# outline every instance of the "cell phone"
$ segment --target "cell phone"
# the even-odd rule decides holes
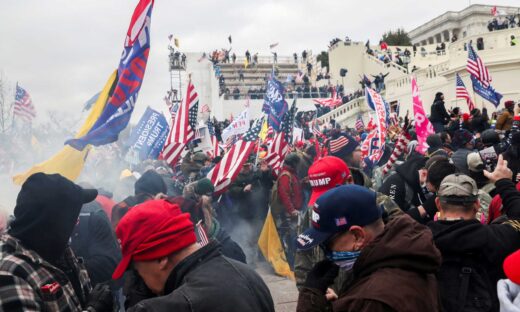
[[[496,167],[498,160],[498,155],[496,152],[494,147],[489,147],[480,151],[479,152],[481,158],[487,171],[492,172]]]

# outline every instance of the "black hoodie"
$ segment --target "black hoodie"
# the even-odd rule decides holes
[[[484,225],[477,220],[440,221],[432,222],[428,224],[433,234],[435,243],[445,258],[447,255],[456,256],[460,256],[470,254],[474,255],[486,270],[490,278],[496,305],[496,287],[494,287],[500,278],[504,278],[504,274],[502,271],[502,264],[506,256],[520,248],[520,192],[517,191],[513,182],[503,178],[495,183],[497,192],[503,198],[503,211],[509,220],[501,224]]]
[[[450,116],[446,110],[444,102],[441,98],[442,93],[441,95],[437,94],[435,99],[431,107],[430,121],[433,123],[440,123],[444,124],[444,125],[448,123],[450,119]]]
[[[379,190],[379,192],[388,196],[393,199],[396,204],[404,211],[407,211],[411,208],[422,205],[427,200],[420,184],[419,175],[418,171],[425,166],[426,158],[420,155],[414,154],[405,162],[396,168],[396,173],[388,177],[383,183]]]
[[[52,264],[56,264],[56,262],[63,254],[68,245],[70,237],[78,218],[82,205],[95,199],[98,191],[92,190],[84,190],[79,186],[58,174],[49,175],[41,173],[36,173],[29,177],[23,185],[18,195],[14,212],[14,219],[10,225],[9,234],[20,240],[25,247],[36,252],[44,259]]]

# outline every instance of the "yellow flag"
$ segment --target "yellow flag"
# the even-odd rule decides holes
[[[287,261],[275,223],[270,210],[269,209],[263,228],[259,237],[258,244],[260,250],[265,258],[272,266],[276,274],[295,280],[294,274],[291,270]]]
[[[178,38],[174,38],[174,44],[178,49],[179,47],[179,39]]]
[[[264,142],[267,136],[268,130],[268,124],[266,119],[264,119],[264,121],[262,125],[262,127],[260,131],[259,136],[261,142]]]
[[[13,182],[19,185],[23,184],[28,177],[37,172],[41,172],[49,174],[58,173],[67,178],[73,181],[77,179],[81,172],[84,164],[84,162],[91,147],[87,146],[83,151],[79,151],[67,145],[64,148],[48,160],[34,166],[24,173],[22,173],[13,177]],[[106,83],[84,124],[74,137],[78,138],[86,135],[95,123],[103,111],[108,100],[109,94],[117,76],[117,71],[114,71]]]
[[[249,63],[247,58],[245,58],[244,64],[244,68],[248,68]]]

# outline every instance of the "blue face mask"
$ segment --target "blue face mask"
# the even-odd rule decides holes
[[[326,258],[333,262],[340,267],[340,269],[347,271],[352,269],[361,252],[362,251],[333,251],[327,250],[326,253]]]

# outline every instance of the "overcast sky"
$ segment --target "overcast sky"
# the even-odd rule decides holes
[[[181,48],[185,51],[207,51],[228,46],[227,40],[228,34],[233,36],[233,50],[242,55],[246,48],[261,55],[269,53],[268,44],[279,42],[278,55],[287,55],[307,49],[317,52],[327,49],[328,41],[334,37],[343,38],[347,35],[354,40],[364,41],[369,38],[373,42],[377,41],[385,30],[401,27],[410,30],[449,10],[461,10],[469,4],[469,0],[440,0],[428,1],[406,0],[373,0],[369,1],[351,0],[266,0],[262,1],[242,0],[194,0],[190,1],[156,0],[152,15],[151,34],[151,49],[146,75],[132,120],[136,120],[148,105],[158,109],[164,106],[162,99],[169,86],[167,55],[168,33],[180,39]],[[124,38],[136,0],[1,0],[0,5],[0,70],[13,84],[17,81],[31,94],[39,116],[47,116],[46,110],[65,110],[78,115],[84,102],[101,89],[112,70],[118,65]],[[506,5],[519,5],[519,0],[501,0],[496,2],[484,1],[471,1],[475,3]]]

